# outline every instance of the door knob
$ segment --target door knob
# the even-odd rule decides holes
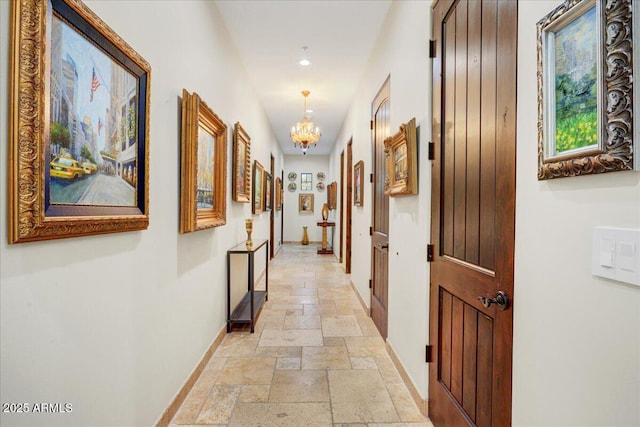
[[[508,306],[509,302],[507,294],[503,291],[498,291],[494,298],[488,298],[480,296],[476,298],[481,302],[484,307],[489,308],[493,304],[497,305],[500,310],[505,310]]]

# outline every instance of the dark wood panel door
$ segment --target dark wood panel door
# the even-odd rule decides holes
[[[432,237],[434,252],[430,281],[430,341],[433,359],[429,371],[429,415],[436,426],[507,426],[511,424],[511,407],[513,312],[513,266],[515,210],[516,88],[517,4],[514,0],[452,1],[440,0],[433,5],[433,37],[436,43],[436,56],[433,62],[433,139],[436,143],[436,157],[432,171]],[[501,291],[507,295],[509,302],[505,309],[488,301]]]
[[[346,228],[345,251],[345,272],[350,275],[351,271],[352,241],[352,220],[353,198],[353,171],[352,140],[349,140],[347,145],[346,166],[347,179],[346,180]]]
[[[372,103],[372,125],[373,161],[372,170],[373,174],[372,203],[372,232],[371,245],[372,261],[371,304],[371,317],[383,338],[387,338],[388,318],[388,266],[389,198],[384,194],[385,166],[384,139],[390,135],[390,80],[388,77]]]

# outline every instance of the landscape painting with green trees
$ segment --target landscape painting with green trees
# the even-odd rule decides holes
[[[597,51],[596,10],[595,6],[555,33],[555,151],[555,155],[568,151],[596,145],[598,141],[597,110]]]

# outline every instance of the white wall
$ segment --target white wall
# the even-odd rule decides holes
[[[621,172],[545,181],[537,181],[536,22],[561,2],[557,1],[520,1],[519,8],[518,130],[514,332],[513,426],[623,426],[640,425],[640,288],[591,276],[591,233],[595,226],[640,228],[640,172]]]
[[[322,229],[316,223],[322,220],[322,205],[327,202],[327,191],[326,186],[336,178],[329,179],[329,156],[313,155],[286,155],[284,159],[285,169],[283,186],[284,190],[284,242],[301,242],[303,235],[303,226],[307,226],[308,235],[311,242],[322,242]],[[314,214],[300,214],[298,201],[301,193],[314,194]],[[312,173],[312,191],[302,191],[300,188],[301,173]],[[325,174],[324,188],[321,192],[316,187],[318,183],[317,175],[320,171]],[[288,174],[294,171],[297,175],[296,181],[289,181]],[[291,182],[296,183],[296,191],[290,191],[288,187]],[[329,218],[335,218],[335,211],[331,211]],[[329,244],[331,244],[331,238],[329,234]],[[337,233],[335,239],[336,243],[338,239]],[[327,233],[331,233],[330,228]]]
[[[428,40],[431,33],[430,14],[430,2],[422,1],[393,2],[374,51],[338,138],[338,142],[331,159],[333,179],[339,182],[340,154],[353,136],[353,164],[363,159],[365,178],[371,174],[372,160],[370,121],[371,117],[371,103],[387,77],[390,75],[390,114],[391,132],[395,133],[401,124],[415,117],[419,128],[419,195],[391,198],[389,212],[389,298],[388,339],[422,396],[427,397],[427,365],[424,361],[424,347],[428,341],[428,265],[426,261],[426,246],[429,242],[430,218],[430,163],[427,158],[427,143],[430,137],[431,109],[430,87],[431,61],[428,57]],[[365,302],[370,302],[368,283],[370,278],[371,256],[369,229],[371,222],[371,184],[365,179],[364,207],[353,207],[352,280]]]
[[[88,5],[151,64],[150,157],[150,221],[149,230],[7,246],[7,153],[9,1],[0,1],[0,109],[0,195],[0,260],[1,388],[2,402],[67,402],[73,405],[73,413],[52,415],[2,415],[1,425],[130,426],[153,425],[226,322],[225,249],[245,239],[244,219],[251,217],[250,205],[231,202],[231,183],[228,177],[227,225],[215,229],[180,235],[178,231],[180,120],[178,106],[182,87],[197,93],[228,125],[228,172],[231,167],[231,128],[239,120],[252,138],[251,157],[268,166],[270,153],[276,156],[276,171],[283,169],[283,158],[261,107],[248,81],[215,5],[211,2],[164,1],[152,3],[141,1],[89,1]],[[255,217],[254,239],[269,237],[269,222],[267,213]]]

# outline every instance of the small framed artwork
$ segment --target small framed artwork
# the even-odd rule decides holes
[[[300,193],[299,196],[299,214],[313,214],[314,210],[314,194],[310,193]]]
[[[249,203],[251,199],[250,139],[249,136],[238,121],[234,126],[233,149],[233,171],[232,196],[234,201],[242,203]]]
[[[295,181],[297,178],[297,173],[293,172],[290,172],[288,175],[289,182],[290,181]]]
[[[290,182],[288,185],[288,190],[291,192],[295,192],[297,189],[297,184],[294,182]]]
[[[197,94],[191,94],[183,88],[182,99],[182,132],[181,155],[180,233],[197,231],[226,224],[226,166],[227,162],[226,151],[226,136],[227,128],[223,121],[217,116]]]
[[[322,172],[318,172],[317,174],[317,178],[320,182],[324,181],[325,177],[325,174]]]
[[[335,182],[333,182],[327,186],[327,202],[328,208],[332,210],[336,209],[337,199],[337,182],[333,181]]]
[[[273,199],[272,195],[273,193],[272,188],[273,190],[273,184],[272,177],[270,173],[265,171],[264,174],[264,192],[263,190],[264,198],[264,211],[271,211],[272,209]]]
[[[8,173],[8,243],[17,243],[147,229],[149,221],[149,128],[150,66],[139,54],[81,1],[73,0],[40,1],[16,0],[11,2],[11,40],[9,104],[11,108],[8,129],[9,150]],[[118,92],[114,91],[114,82],[118,82]]]
[[[386,170],[384,194],[390,196],[398,196],[418,194],[417,171],[417,157],[416,124],[414,117],[409,122],[401,125],[398,132],[384,141],[385,148]]]
[[[354,164],[353,187],[354,191],[353,192],[354,201],[353,202],[355,206],[364,206],[364,196],[363,192],[364,188],[364,164],[362,160]]]
[[[632,58],[632,0],[622,0],[609,3],[593,0],[567,0],[537,23],[538,51],[538,180],[638,169],[637,143],[634,151],[633,130],[633,86],[634,80]]]
[[[310,173],[301,173],[300,188],[301,191],[312,191],[312,174]]]
[[[316,190],[320,192],[324,191],[325,187],[325,186],[324,182],[318,182],[316,185]]]
[[[262,165],[255,159],[253,166],[253,174],[252,172],[253,180],[253,193],[252,214],[261,214],[264,210],[263,186],[264,178],[264,169]]]
[[[275,184],[274,197],[275,195],[275,209],[279,212],[282,208],[282,181],[280,177],[276,177]]]

